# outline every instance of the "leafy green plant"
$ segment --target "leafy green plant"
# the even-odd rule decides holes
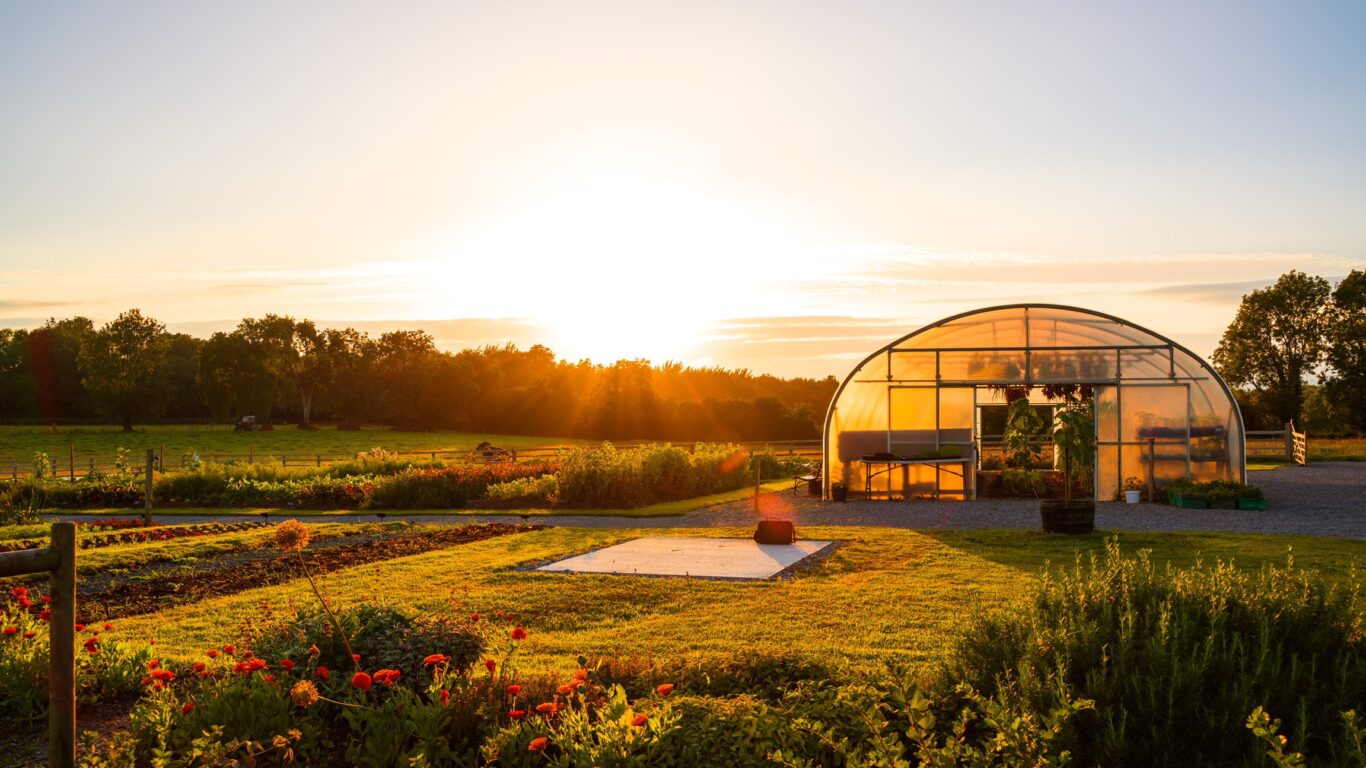
[[[1022,469],[1030,469],[1041,465],[1042,448],[1039,439],[1044,426],[1042,418],[1027,397],[1021,397],[1010,404],[1007,414],[1006,426],[1003,440],[1006,456],[1006,465]]]
[[[522,478],[489,485],[486,496],[489,500],[508,501],[525,499],[546,502],[550,502],[555,499],[558,486],[556,475],[548,474],[537,477]]]
[[[1259,706],[1286,715],[1285,731],[1316,761],[1335,765],[1351,750],[1335,723],[1366,696],[1366,661],[1360,588],[1355,582],[1339,585],[1289,564],[1252,573],[1236,570],[1228,563],[1159,569],[1144,552],[1128,558],[1112,540],[1102,555],[1081,561],[1062,576],[1046,576],[1026,605],[972,620],[952,649],[941,672],[942,680],[964,682],[991,696],[1012,685],[1034,713],[1048,712],[1068,699],[1095,701],[1095,711],[1079,717],[1074,752],[1080,764],[1118,766],[1213,764],[1258,764],[1254,745],[1239,733],[1248,712]]]
[[[1037,470],[1027,469],[1011,469],[1003,472],[1002,477],[1003,489],[1008,497],[1038,497],[1046,492],[1047,487],[1041,472]]]

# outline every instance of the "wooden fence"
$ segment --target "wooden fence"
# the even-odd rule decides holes
[[[1246,432],[1247,457],[1251,459],[1260,458],[1272,458],[1294,462],[1301,465],[1307,464],[1307,434],[1296,431],[1294,422],[1287,422],[1281,430],[1250,430]]]
[[[196,458],[202,462],[276,465],[285,468],[318,468],[357,460],[357,453],[321,452],[294,452],[274,454],[250,449],[246,452],[207,451],[194,454],[170,455],[163,448],[151,450],[155,469],[159,472],[176,471],[190,467]],[[462,448],[390,451],[401,459],[447,463],[484,463],[502,461],[528,461],[549,459],[578,445],[551,445],[526,448],[479,451]],[[70,449],[65,455],[49,456],[49,476],[73,481],[94,474],[141,473],[143,462],[141,455],[135,458],[131,452],[121,460],[114,455],[80,452]],[[746,449],[807,458],[820,458],[822,443],[818,440],[799,441],[758,441],[738,444]],[[14,456],[0,457],[0,479],[18,479],[32,476],[35,469],[34,456],[23,459]],[[679,446],[692,451],[701,443],[687,443]],[[616,447],[631,448],[646,444],[629,444]]]
[[[50,574],[49,662],[49,765],[55,768],[71,768],[75,763],[76,701],[74,668],[76,577],[76,524],[69,522],[52,523],[49,547],[0,553],[0,577],[5,577],[46,572]]]

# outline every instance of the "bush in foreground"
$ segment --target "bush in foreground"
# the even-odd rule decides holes
[[[1081,716],[1073,740],[1080,764],[1113,766],[1260,765],[1262,754],[1242,725],[1259,706],[1283,720],[1282,733],[1315,764],[1342,765],[1349,751],[1341,715],[1366,701],[1366,647],[1359,584],[1334,585],[1291,564],[1248,573],[1223,562],[1186,568],[1157,568],[1145,553],[1126,558],[1112,540],[1103,555],[1081,560],[1065,575],[1046,579],[1026,606],[973,621],[953,649],[942,673],[946,681],[965,682],[985,693],[1016,689],[1034,712],[1044,712],[1070,699],[1093,700],[1096,708]]]

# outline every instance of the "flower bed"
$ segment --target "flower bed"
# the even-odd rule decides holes
[[[124,529],[109,533],[84,534],[84,530],[90,528],[97,530],[107,527],[108,521],[96,521],[90,524],[78,524],[79,535],[77,541],[78,549],[93,549],[122,544],[165,541],[188,537],[205,536],[250,530],[267,524],[259,521],[250,521],[227,523],[206,523],[146,528],[141,527],[141,521],[134,521],[135,526],[119,526]],[[0,542],[0,552],[47,547],[49,542],[45,539],[29,539],[14,541]]]

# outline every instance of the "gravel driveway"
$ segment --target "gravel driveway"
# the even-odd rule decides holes
[[[1097,508],[1097,528],[1104,530],[1188,530],[1251,533],[1297,534],[1366,539],[1366,462],[1323,462],[1304,467],[1292,466],[1252,473],[1251,482],[1266,491],[1268,511],[1217,510],[1183,510],[1160,504],[1100,503]],[[749,526],[760,516],[792,520],[801,525],[837,525],[878,526],[921,529],[1039,528],[1038,502],[1019,500],[939,501],[890,502],[876,501],[825,502],[787,492],[761,496],[761,514],[756,514],[752,500],[716,505],[680,516],[649,518],[567,515],[532,517],[531,521],[543,525],[621,528]],[[519,518],[502,515],[413,515],[389,514],[386,519],[430,523],[515,522]],[[327,522],[376,521],[374,514],[326,516]],[[225,519],[221,516],[176,516],[175,522],[203,522]]]

